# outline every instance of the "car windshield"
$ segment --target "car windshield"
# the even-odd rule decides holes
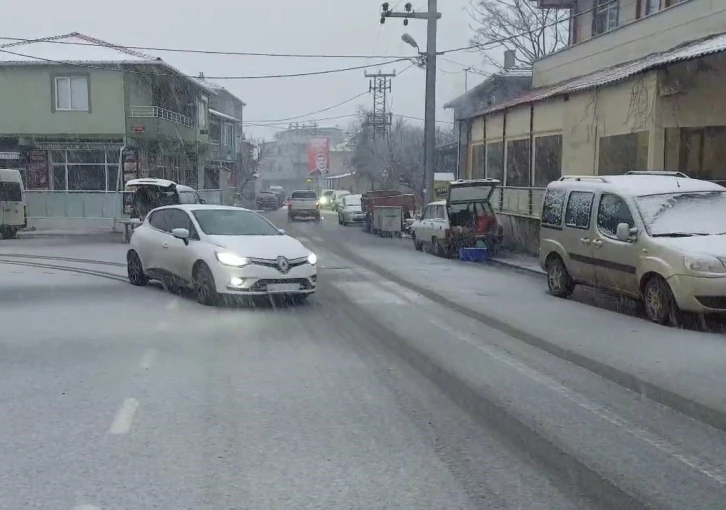
[[[685,237],[697,235],[713,235],[726,233],[726,225],[723,220],[726,215],[726,192],[685,192],[642,196],[637,198],[636,202],[648,233],[652,236],[672,236]]]
[[[322,196],[327,196],[325,197],[333,195],[334,191],[327,191],[323,192]]]
[[[194,210],[193,214],[199,224],[200,229],[207,235],[235,236],[282,235],[278,229],[263,217],[250,211],[229,209],[211,209],[203,210]]]
[[[22,193],[20,184],[16,182],[8,182],[0,181],[0,201],[5,201],[18,202],[22,201]]]
[[[346,198],[345,205],[351,207],[360,207],[361,205],[361,199],[359,198]]]

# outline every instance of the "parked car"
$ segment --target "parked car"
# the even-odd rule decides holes
[[[0,169],[0,203],[0,233],[3,239],[14,239],[20,229],[27,227],[27,206],[24,188],[20,172],[16,169]]]
[[[331,205],[331,209],[336,212],[337,212],[339,204],[342,198],[347,195],[352,194],[347,190],[335,190],[333,194]]]
[[[321,217],[320,206],[317,195],[314,191],[308,190],[298,190],[293,192],[288,203],[288,221],[294,221],[299,218],[311,218],[319,223]]]
[[[282,295],[300,302],[316,291],[317,257],[297,240],[278,229],[269,221],[253,211],[229,206],[195,205],[179,205],[154,209],[134,231],[130,241],[131,246],[127,253],[127,267],[130,284],[143,287],[151,279],[160,280],[172,287],[190,287],[196,292],[197,300],[204,305],[216,305],[221,295],[241,296]]]
[[[491,196],[500,182],[495,179],[484,179],[480,180],[462,180],[450,182],[447,199],[430,203],[425,207],[421,218],[413,222],[410,228],[415,248],[420,251],[426,245],[434,255],[449,257],[457,255],[458,248],[473,247],[482,242],[491,250],[501,243],[503,236],[502,228],[490,202]]]
[[[350,223],[360,223],[365,222],[365,215],[362,210],[361,203],[361,195],[356,195],[350,194],[342,197],[340,205],[338,207],[338,220],[339,224],[346,226]]]
[[[263,191],[256,194],[256,205],[258,209],[263,210],[271,211],[275,211],[279,209],[279,200],[277,195],[271,192],[265,192]]]
[[[683,174],[660,172],[638,172],[624,175],[588,177],[582,176],[565,176],[549,185],[544,196],[540,233],[540,264],[547,273],[549,290],[553,295],[564,298],[570,295],[577,284],[599,288],[609,292],[642,300],[648,318],[655,323],[677,325],[682,311],[704,313],[725,313],[726,306],[726,188],[715,183],[689,178]]]
[[[285,201],[285,191],[283,187],[278,185],[271,185],[273,186],[269,186],[268,190],[276,195],[278,199],[278,208],[283,206],[283,205]]]
[[[181,185],[169,180],[154,178],[141,178],[127,181],[125,188],[127,192],[133,192],[130,214],[130,218],[136,218],[143,220],[148,212],[158,207],[170,205],[185,204],[204,204],[205,200],[198,194],[198,192],[189,186]]]
[[[333,201],[334,195],[335,190],[331,189],[326,189],[321,192],[320,198],[320,204],[321,208],[331,209]]]

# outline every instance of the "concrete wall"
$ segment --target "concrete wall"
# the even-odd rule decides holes
[[[726,0],[689,0],[640,19],[635,19],[635,0],[620,0],[620,27],[590,39],[592,22],[592,0],[580,1],[579,12],[584,13],[578,16],[577,29],[581,38],[589,38],[536,61],[534,65],[533,88],[549,85],[669,49],[685,42],[724,32],[726,25]]]
[[[123,74],[98,71],[70,66],[54,66],[30,65],[26,66],[0,66],[0,134],[29,135],[39,134],[48,135],[63,135],[74,133],[103,134],[119,136],[125,133],[124,107]],[[54,76],[85,75],[89,77],[89,100],[90,111],[54,111],[54,97],[53,86]]]

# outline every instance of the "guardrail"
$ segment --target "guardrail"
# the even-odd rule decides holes
[[[534,218],[540,218],[541,214],[542,204],[546,188],[522,187],[515,187],[508,186],[496,188],[491,198],[491,202],[496,212],[517,215],[526,216]]]
[[[158,118],[182,125],[189,128],[193,128],[193,122],[191,118],[173,111],[157,106],[131,106],[130,111],[130,118]]]

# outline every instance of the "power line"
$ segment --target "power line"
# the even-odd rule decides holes
[[[280,119],[265,120],[261,120],[249,121],[250,124],[257,123],[272,123],[285,122],[299,119],[327,111],[331,110],[338,107],[346,104],[360,97],[369,93],[369,91],[365,91],[346,100],[331,106],[304,114],[292,117]]]
[[[5,36],[0,36],[0,40],[6,40],[15,42],[57,44],[60,45],[105,47],[113,49],[125,49],[149,51],[177,53],[199,54],[212,55],[235,56],[271,57],[294,58],[320,58],[343,59],[380,59],[403,58],[411,58],[404,56],[377,55],[333,54],[307,54],[285,53],[259,52],[246,52],[214,50],[161,47],[120,45],[110,44],[106,45],[89,42],[69,41],[42,39],[29,39]]]
[[[409,60],[411,58],[400,58],[392,60],[371,64],[342,68],[296,73],[272,75],[242,76],[205,76],[205,79],[218,80],[252,80],[269,79],[302,77],[324,75],[371,68]],[[19,53],[0,48],[0,52],[22,57],[56,64],[60,64],[111,72],[116,72],[139,75],[169,76],[176,77],[182,77],[190,79],[196,79],[196,76],[172,73],[154,73],[117,68],[110,68],[70,61],[61,61]],[[171,66],[169,64],[160,60],[157,64],[162,65]],[[154,63],[154,61],[147,61],[139,63]]]

